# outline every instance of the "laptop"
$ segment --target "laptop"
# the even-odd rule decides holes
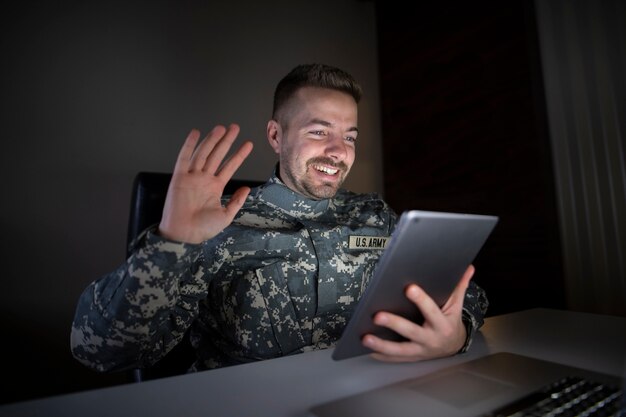
[[[369,417],[400,417],[409,416],[432,417],[515,416],[626,416],[626,406],[623,391],[626,369],[623,377],[614,376],[507,352],[498,352],[429,374],[316,406],[310,410],[318,417],[346,417],[350,416]]]
[[[468,267],[473,261],[497,223],[499,217],[487,215],[410,210],[403,212],[392,235],[381,256],[368,286],[361,298],[332,355],[333,359],[340,360],[372,352],[360,342],[365,334],[374,334],[384,339],[397,341],[402,339],[398,334],[384,327],[374,325],[372,318],[377,311],[387,311],[407,318],[417,323],[424,322],[421,314],[416,306],[406,298],[405,288],[412,283],[416,283],[440,306],[444,305]]]

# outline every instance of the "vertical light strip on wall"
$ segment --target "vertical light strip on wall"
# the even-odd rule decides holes
[[[601,313],[626,315],[626,163],[624,139],[626,111],[626,43],[625,39],[626,9],[618,0],[598,2],[555,0],[547,2],[540,0],[535,2],[555,175],[568,303],[571,309]]]

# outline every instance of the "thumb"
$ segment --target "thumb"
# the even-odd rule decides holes
[[[225,207],[227,213],[231,220],[232,221],[237,213],[241,208],[245,202],[248,195],[251,190],[249,187],[241,187],[234,192],[230,199],[227,203]]]

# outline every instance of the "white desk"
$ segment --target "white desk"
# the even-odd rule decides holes
[[[543,309],[535,309],[488,318],[468,353],[448,358],[418,363],[392,364],[378,362],[366,356],[336,362],[331,359],[331,350],[319,351],[266,361],[186,375],[5,405],[0,407],[0,416],[14,417],[25,416],[79,416],[84,417],[111,416],[172,416],[179,417],[202,416],[256,417],[309,416],[308,409],[313,405],[428,373],[444,367],[473,359],[493,352],[508,351],[599,371],[620,376],[624,374],[626,345],[626,318]]]

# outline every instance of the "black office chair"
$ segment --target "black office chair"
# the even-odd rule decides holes
[[[139,172],[134,179],[132,190],[130,211],[127,234],[127,242],[126,257],[130,256],[132,249],[131,243],[148,227],[158,223],[161,218],[166,195],[172,174],[156,172]],[[149,368],[136,369],[132,370],[130,377],[135,382],[182,374],[186,372],[194,361],[195,355],[186,334],[182,341],[176,346],[161,360]],[[254,187],[262,184],[262,181],[231,179],[225,187],[224,194],[231,194],[242,186]]]

